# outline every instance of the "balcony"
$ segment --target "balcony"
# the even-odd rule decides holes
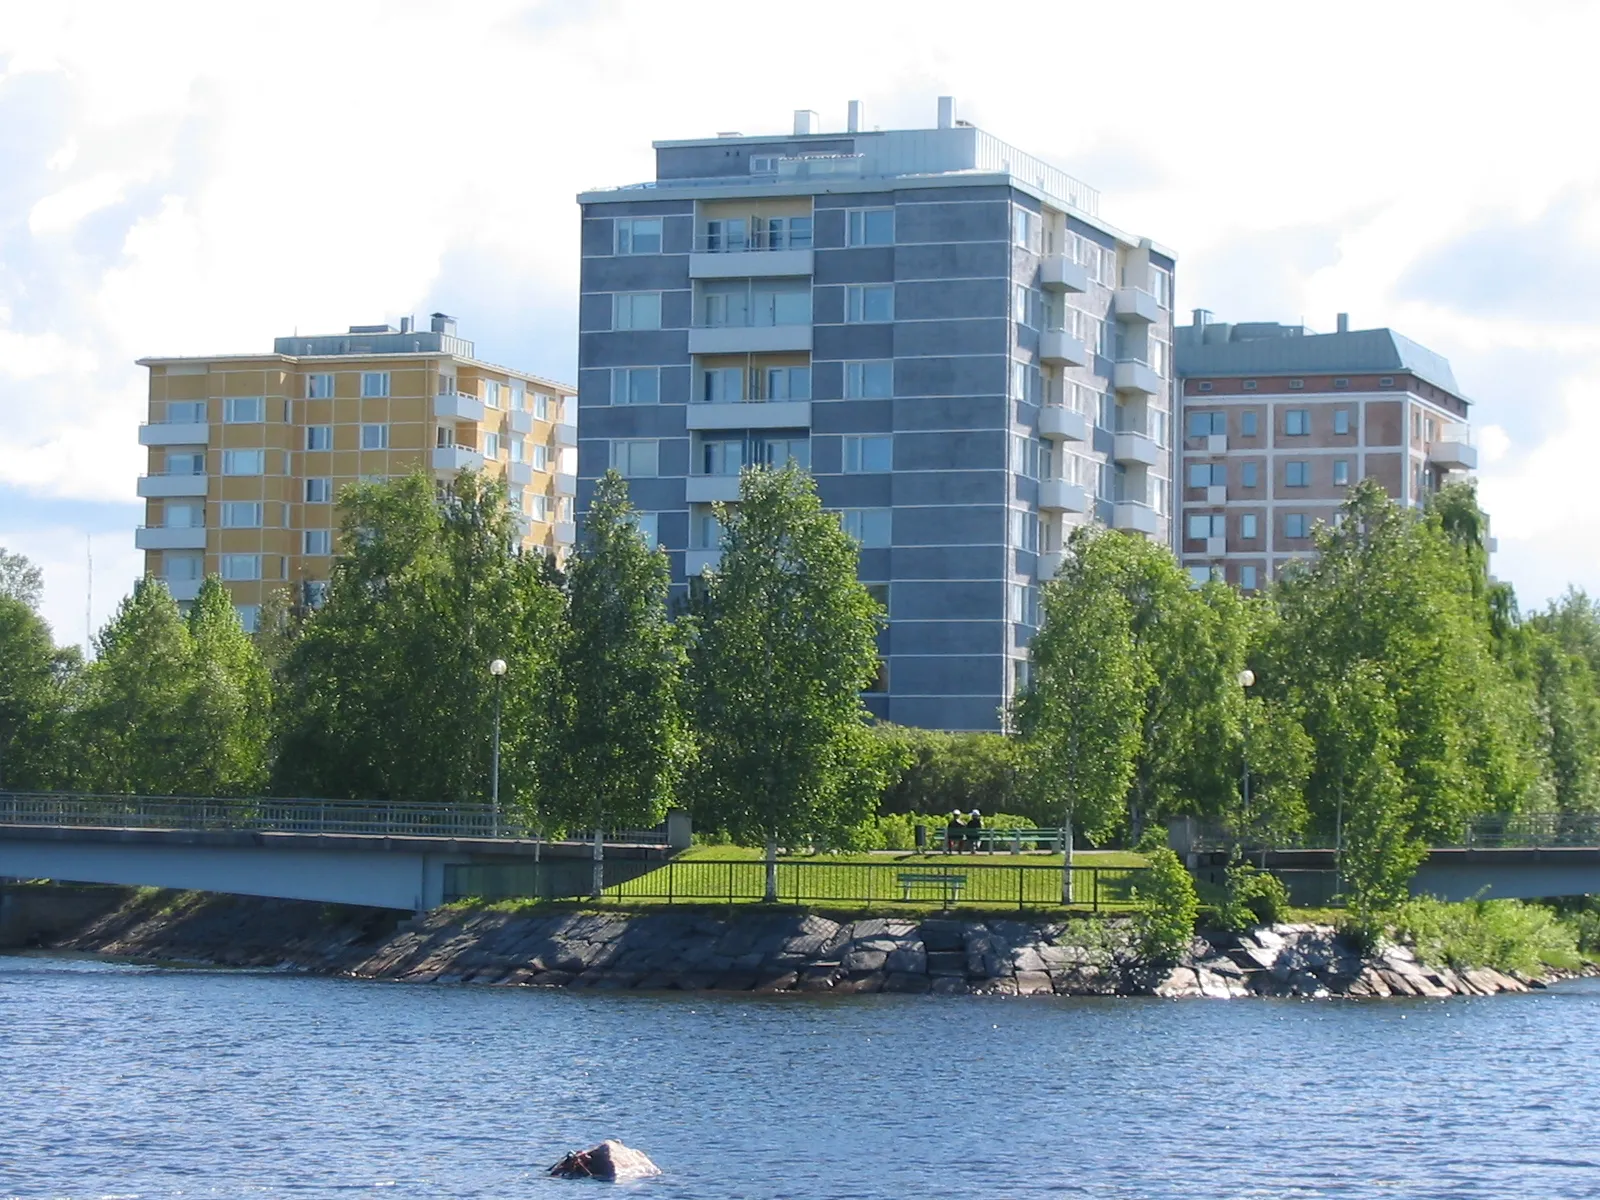
[[[688,330],[688,353],[693,354],[715,354],[811,351],[812,347],[813,325],[807,324],[744,326],[698,326]]]
[[[555,490],[556,494],[566,496],[574,496],[576,492],[576,476],[572,474],[559,472],[554,475]]]
[[[532,519],[527,513],[521,512],[513,513],[516,530],[516,536],[520,539],[527,539],[532,534]]]
[[[432,468],[436,471],[454,473],[464,470],[481,470],[484,466],[484,459],[481,453],[468,447],[457,445],[438,447],[432,451]]]
[[[1206,436],[1204,451],[1212,454],[1226,453],[1228,449],[1228,440],[1226,434],[1214,434]]]
[[[1113,310],[1115,318],[1120,321],[1147,324],[1157,322],[1160,316],[1160,304],[1154,295],[1142,289],[1130,287],[1122,287],[1114,292]]]
[[[1084,487],[1062,480],[1052,480],[1039,482],[1038,507],[1042,510],[1081,513],[1088,511],[1088,497]]]
[[[1220,557],[1226,554],[1226,538],[1222,536],[1210,536],[1205,539],[1205,551],[1206,555],[1213,558]]]
[[[1206,486],[1206,502],[1210,504],[1224,504],[1227,499],[1227,490],[1226,485],[1214,485]]]
[[[556,423],[554,431],[554,442],[557,447],[577,447],[577,429],[575,424],[569,423]]]
[[[1113,528],[1122,531],[1154,535],[1158,526],[1158,519],[1154,509],[1145,503],[1134,501],[1116,501],[1113,510]]]
[[[574,521],[556,521],[553,525],[554,538],[558,546],[571,546],[575,541],[576,533]]]
[[[150,475],[139,477],[136,488],[136,495],[145,498],[192,497],[204,497],[207,493],[208,476],[204,474],[186,475]]]
[[[199,579],[173,579],[161,578],[175,602],[191,602],[197,599],[203,580]]]
[[[691,430],[734,429],[809,428],[811,421],[811,403],[807,401],[755,401],[743,402],[693,403],[687,406],[687,428]]]
[[[138,432],[139,445],[147,446],[206,445],[209,437],[209,424],[204,422],[173,422],[141,425]]]
[[[1058,405],[1048,405],[1040,409],[1039,422],[1039,432],[1041,436],[1073,441],[1088,442],[1090,434],[1090,425],[1087,417],[1077,410]]]
[[[1145,433],[1136,431],[1119,431],[1114,435],[1113,460],[1120,463],[1150,466],[1157,465],[1162,459],[1165,453],[1159,445]]]
[[[1088,290],[1089,282],[1087,272],[1084,267],[1063,255],[1058,254],[1042,258],[1040,269],[1040,287],[1049,291],[1083,293]]]
[[[724,552],[719,549],[688,549],[685,554],[685,575],[689,578],[697,577],[707,569],[715,570],[719,567]]]
[[[1449,424],[1442,428],[1440,438],[1428,444],[1428,460],[1434,466],[1450,470],[1475,470],[1478,463],[1476,448],[1471,444],[1470,427],[1464,424]]]
[[[685,500],[689,503],[733,502],[739,500],[739,491],[740,479],[739,475],[690,475],[685,480]]]
[[[509,414],[509,426],[511,433],[525,435],[532,434],[534,427],[534,416],[528,411],[514,409]]]
[[[808,248],[747,249],[739,250],[697,250],[689,256],[689,270],[691,279],[716,279],[754,277],[784,277],[809,276],[813,274],[813,251]]]
[[[141,526],[135,530],[135,547],[140,550],[204,550],[206,543],[207,528],[201,526],[181,527],[153,526]]]
[[[1040,333],[1039,355],[1042,362],[1057,365],[1083,366],[1088,364],[1090,357],[1083,342],[1064,330],[1045,330]]]
[[[485,415],[485,407],[482,401],[475,396],[462,392],[454,392],[434,396],[434,412],[438,418],[481,422]]]
[[[1161,377],[1145,361],[1137,359],[1126,359],[1114,363],[1113,383],[1115,390],[1153,396],[1161,395],[1164,391],[1164,385]]]
[[[1063,559],[1063,552],[1058,551],[1040,553],[1036,560],[1036,577],[1038,581],[1044,582],[1054,578],[1059,574]]]
[[[532,482],[533,476],[532,468],[528,463],[520,462],[509,462],[506,466],[506,476],[511,485],[526,486]]]

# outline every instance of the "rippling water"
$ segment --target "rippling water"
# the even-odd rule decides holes
[[[1594,1197],[1600,1194],[1600,990],[1592,980],[1529,996],[1378,1003],[1074,1001],[879,996],[844,999],[624,995],[380,984],[253,973],[159,969],[59,959],[0,957],[0,1195],[20,1197],[501,1197],[570,1195],[588,1186],[542,1179],[540,1169],[564,1152],[612,1134],[649,1152],[667,1173],[628,1192],[665,1197]]]

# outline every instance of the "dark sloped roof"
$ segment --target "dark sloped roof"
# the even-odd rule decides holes
[[[1448,359],[1387,328],[1330,334],[1258,338],[1207,345],[1178,344],[1174,349],[1176,370],[1180,376],[1362,373],[1383,372],[1410,373],[1460,398],[1460,394]]]

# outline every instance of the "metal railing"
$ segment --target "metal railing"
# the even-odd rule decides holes
[[[536,837],[536,831],[517,815],[501,812],[498,822],[488,804],[462,805],[429,802],[365,801],[301,798],[227,798],[84,794],[0,792],[0,825],[136,829],[273,832],[307,834],[522,839]],[[625,830],[605,832],[605,841],[614,844],[666,845],[665,831],[660,829],[648,831]]]
[[[1034,908],[1061,908],[1061,867],[1052,865],[891,861],[879,863],[844,863],[780,860],[777,865],[778,903],[817,905],[920,905]],[[633,865],[607,862],[603,900],[627,904],[757,904],[765,898],[766,866],[761,860],[674,859],[620,879]],[[572,864],[558,861],[520,864],[468,864],[445,867],[444,901],[470,898],[483,900],[584,898],[588,893],[587,875],[575,875]],[[1138,887],[1149,868],[1076,866],[1071,869],[1071,904],[1097,912],[1135,907]]]
[[[693,248],[696,253],[733,253],[796,250],[809,250],[813,248],[813,239],[811,231],[776,231],[762,230],[741,235],[721,234],[700,234],[694,239]]]
[[[1600,848],[1600,813],[1540,813],[1516,815],[1493,814],[1480,816],[1464,824],[1458,833],[1437,839],[1434,849],[1513,849]],[[1309,834],[1290,840],[1265,844],[1261,838],[1246,833],[1238,833],[1220,825],[1197,826],[1193,845],[1197,851],[1227,851],[1238,845],[1247,852],[1282,850],[1335,850],[1339,848],[1333,835],[1325,832]]]

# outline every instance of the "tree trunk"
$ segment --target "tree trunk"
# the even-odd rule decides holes
[[[1068,906],[1072,903],[1071,886],[1071,877],[1073,857],[1073,830],[1070,812],[1064,819],[1062,830],[1063,867],[1061,881],[1062,906]]]
[[[769,833],[766,842],[766,862],[764,903],[776,903],[778,898],[776,869],[777,841],[775,833]]]
[[[594,829],[592,844],[592,870],[591,899],[598,901],[602,896],[604,884],[603,869],[603,830],[598,826]]]

